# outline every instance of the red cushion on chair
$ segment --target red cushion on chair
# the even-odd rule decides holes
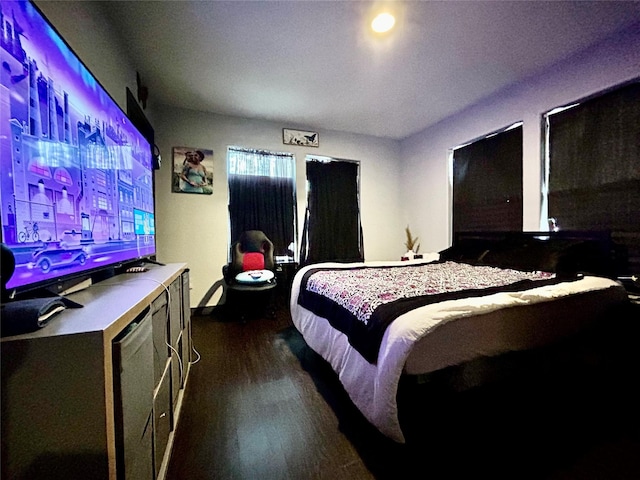
[[[264,258],[264,254],[257,252],[249,252],[244,254],[243,259],[243,271],[256,270],[263,270],[265,265]]]

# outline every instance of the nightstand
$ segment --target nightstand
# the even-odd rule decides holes
[[[275,271],[277,282],[277,288],[282,299],[288,304],[289,299],[290,297],[292,281],[298,269],[298,262],[278,262],[275,267]]]
[[[618,277],[618,279],[624,286],[628,295],[629,303],[626,309],[626,313],[625,317],[635,325],[640,317],[640,276],[636,275],[631,275],[629,276]]]
[[[622,283],[626,290],[629,296],[631,303],[638,305],[640,305],[640,275],[631,275],[627,276],[622,276],[617,278]]]

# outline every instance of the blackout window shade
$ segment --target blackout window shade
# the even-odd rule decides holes
[[[473,142],[468,145],[455,149],[453,154],[453,233],[469,231],[522,231],[523,226],[522,175],[522,125]]]
[[[274,255],[281,256],[290,256],[289,245],[294,242],[294,185],[287,179],[253,176],[229,176],[229,212],[231,223],[231,241],[237,240],[243,231],[252,230],[262,230],[274,244]]]
[[[640,241],[640,81],[637,80],[577,104],[570,108],[547,115],[548,129],[548,217],[554,217],[561,230],[604,230],[612,232],[612,236],[628,253],[631,269],[639,269]]]
[[[549,148],[549,217],[555,217],[561,229],[581,230],[590,229],[632,231],[640,231],[640,133],[640,84],[638,81],[583,102],[576,106],[548,116]]]
[[[293,259],[296,248],[295,218],[296,212],[295,177],[295,160],[292,154],[283,154],[229,147],[228,158],[229,211],[231,243],[237,240],[243,231],[252,230],[261,230],[274,243],[274,256],[286,256]]]

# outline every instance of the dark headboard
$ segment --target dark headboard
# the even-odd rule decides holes
[[[600,231],[560,231],[556,232],[459,232],[454,235],[453,245],[440,253],[443,260],[451,260],[525,270],[537,270],[552,271],[562,275],[573,275],[577,273],[584,273],[605,276],[613,278],[617,276],[623,262],[619,250],[612,240],[610,232]]]

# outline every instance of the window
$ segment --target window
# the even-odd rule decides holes
[[[328,158],[308,156],[306,164],[307,178],[307,205],[300,259],[301,265],[326,261],[353,262],[364,260],[362,231],[361,227],[359,205],[359,162],[336,160]]]
[[[453,232],[476,231],[521,231],[523,227],[522,174],[522,123],[518,123],[500,131],[453,150],[452,180],[453,190]]]
[[[561,230],[598,230],[611,231],[614,239],[627,249],[631,258],[640,254],[640,82],[638,79],[614,89],[551,111],[544,115],[546,139],[545,174],[543,185],[542,223],[548,222]]]
[[[234,242],[245,230],[262,230],[273,243],[276,261],[294,261],[296,248],[296,202],[295,179],[295,156],[289,153],[279,153],[235,147],[229,147],[227,157],[229,192],[230,242]]]

